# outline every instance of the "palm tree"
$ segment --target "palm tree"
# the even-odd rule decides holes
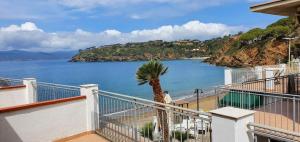
[[[137,82],[138,80],[139,85],[143,85],[147,83],[151,86],[154,94],[154,101],[161,103],[165,103],[164,96],[160,83],[160,76],[164,75],[167,72],[168,68],[163,65],[160,61],[156,60],[150,60],[150,61],[142,65],[138,70],[136,74]],[[169,131],[168,124],[167,115],[166,111],[162,110],[166,107],[165,106],[156,104],[160,108],[162,109],[157,109],[158,121],[158,125],[161,129],[162,127],[164,142],[169,142]]]

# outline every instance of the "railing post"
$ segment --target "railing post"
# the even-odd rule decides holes
[[[232,76],[232,69],[228,68],[227,67],[224,71],[224,75],[225,85],[229,85],[233,83]]]
[[[26,98],[26,102],[28,103],[32,103],[37,102],[37,86],[36,79],[34,78],[24,78],[23,81],[23,83],[26,87],[26,93],[25,91]]]
[[[263,67],[261,66],[256,66],[255,69],[255,73],[257,78],[255,79],[262,79],[263,77],[263,72],[262,74],[263,70]]]
[[[138,128],[137,121],[138,123],[137,115],[137,111],[139,111],[136,103],[134,103],[134,111],[135,109],[134,114],[134,121],[137,123],[133,125],[134,137],[134,141],[137,142],[138,142]],[[136,99],[134,99],[134,102],[136,102]]]
[[[273,79],[269,79],[269,80],[266,79],[266,90],[264,91],[267,91],[269,89],[273,91],[273,89],[275,88],[274,85],[275,87],[274,80]],[[268,69],[266,69],[266,78],[272,78],[274,77],[274,70],[270,68]]]
[[[296,123],[295,125],[296,117],[296,100],[294,96],[293,99],[293,130],[295,133],[295,127]]]
[[[80,88],[80,95],[82,96],[86,96],[86,109],[87,127],[87,131],[95,131],[99,122],[99,106],[98,85],[96,84],[88,84],[84,85],[81,85]]]

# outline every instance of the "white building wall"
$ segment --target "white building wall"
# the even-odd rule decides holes
[[[224,71],[224,81],[225,85],[231,85],[232,83],[232,69],[228,68],[227,67]]]
[[[267,70],[266,68],[266,78],[272,78],[276,76],[274,76],[275,74],[275,69],[268,68]],[[273,83],[275,83],[274,80],[275,79],[270,79],[272,80],[267,80],[266,83],[266,89],[274,89],[275,84]]]
[[[37,102],[37,83],[35,78],[24,78],[23,80],[23,84],[26,85],[26,94],[25,92],[27,103],[32,103]]]
[[[253,134],[249,133],[249,128],[246,126],[250,123],[254,122],[254,111],[246,110],[237,108],[229,107],[223,107],[225,108],[221,108],[214,110],[210,111],[212,114],[212,124],[211,122],[212,128],[212,142],[253,142]]]
[[[236,138],[236,134],[232,131],[236,129],[235,122],[236,124],[235,120],[225,118],[216,116],[212,116],[212,124],[215,124],[213,125],[212,126],[212,142],[236,142],[235,140]],[[226,140],[223,139],[226,138]]]
[[[27,109],[17,111],[0,113],[0,141],[7,142],[41,142],[54,141],[52,140],[63,138],[84,132],[85,132],[87,128],[86,111],[86,99],[77,100],[63,103],[44,106]]]
[[[27,99],[25,94],[26,90],[26,87],[21,87],[23,88],[18,88],[4,89],[0,89],[0,108],[13,106],[18,105],[25,104],[27,103]]]
[[[250,123],[248,122],[254,122],[254,115],[252,115],[247,117],[241,118],[238,122],[237,120],[236,128],[237,132],[236,130],[236,141],[243,142],[254,142],[254,135],[250,132],[245,134],[245,130],[247,132],[249,129],[247,125],[248,124]],[[244,131],[240,131],[243,130],[244,130]]]
[[[86,96],[86,105],[87,103],[86,109],[87,131],[94,131],[96,130],[96,126],[100,123],[98,123],[99,109],[99,99],[97,94],[98,90],[98,85],[96,84],[88,84],[84,85],[81,85],[80,92],[81,96]],[[93,92],[95,91],[96,93]]]

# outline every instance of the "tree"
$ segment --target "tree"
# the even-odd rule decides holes
[[[273,27],[268,27],[264,32],[265,36],[276,38],[280,37],[284,37],[288,36],[291,32],[289,27],[285,26],[271,26]]]
[[[253,29],[245,33],[240,36],[240,40],[243,41],[249,42],[249,41],[253,42],[254,40],[258,40],[263,36],[264,30],[259,28],[254,28],[256,29]]]
[[[163,65],[160,61],[156,60],[150,60],[150,61],[142,65],[138,70],[136,74],[136,77],[139,85],[143,85],[147,83],[151,86],[154,94],[154,101],[161,103],[165,103],[164,96],[160,83],[160,76],[164,75],[167,72],[168,68]],[[163,136],[164,142],[169,142],[169,135],[168,120],[166,111],[164,111],[165,106],[157,104],[157,107],[162,109],[157,109],[158,121],[158,125],[161,129],[163,132]]]

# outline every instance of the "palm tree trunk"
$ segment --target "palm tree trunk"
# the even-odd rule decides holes
[[[163,108],[161,109],[157,109],[158,119],[158,125],[161,129],[163,133],[163,136],[164,142],[169,142],[170,137],[169,136],[168,119],[166,111],[164,110],[162,110],[166,107],[162,105],[157,105],[159,108]],[[154,94],[154,101],[162,103],[165,103],[164,96],[161,87],[159,79],[157,79],[152,81],[151,80],[150,84],[152,87]]]

